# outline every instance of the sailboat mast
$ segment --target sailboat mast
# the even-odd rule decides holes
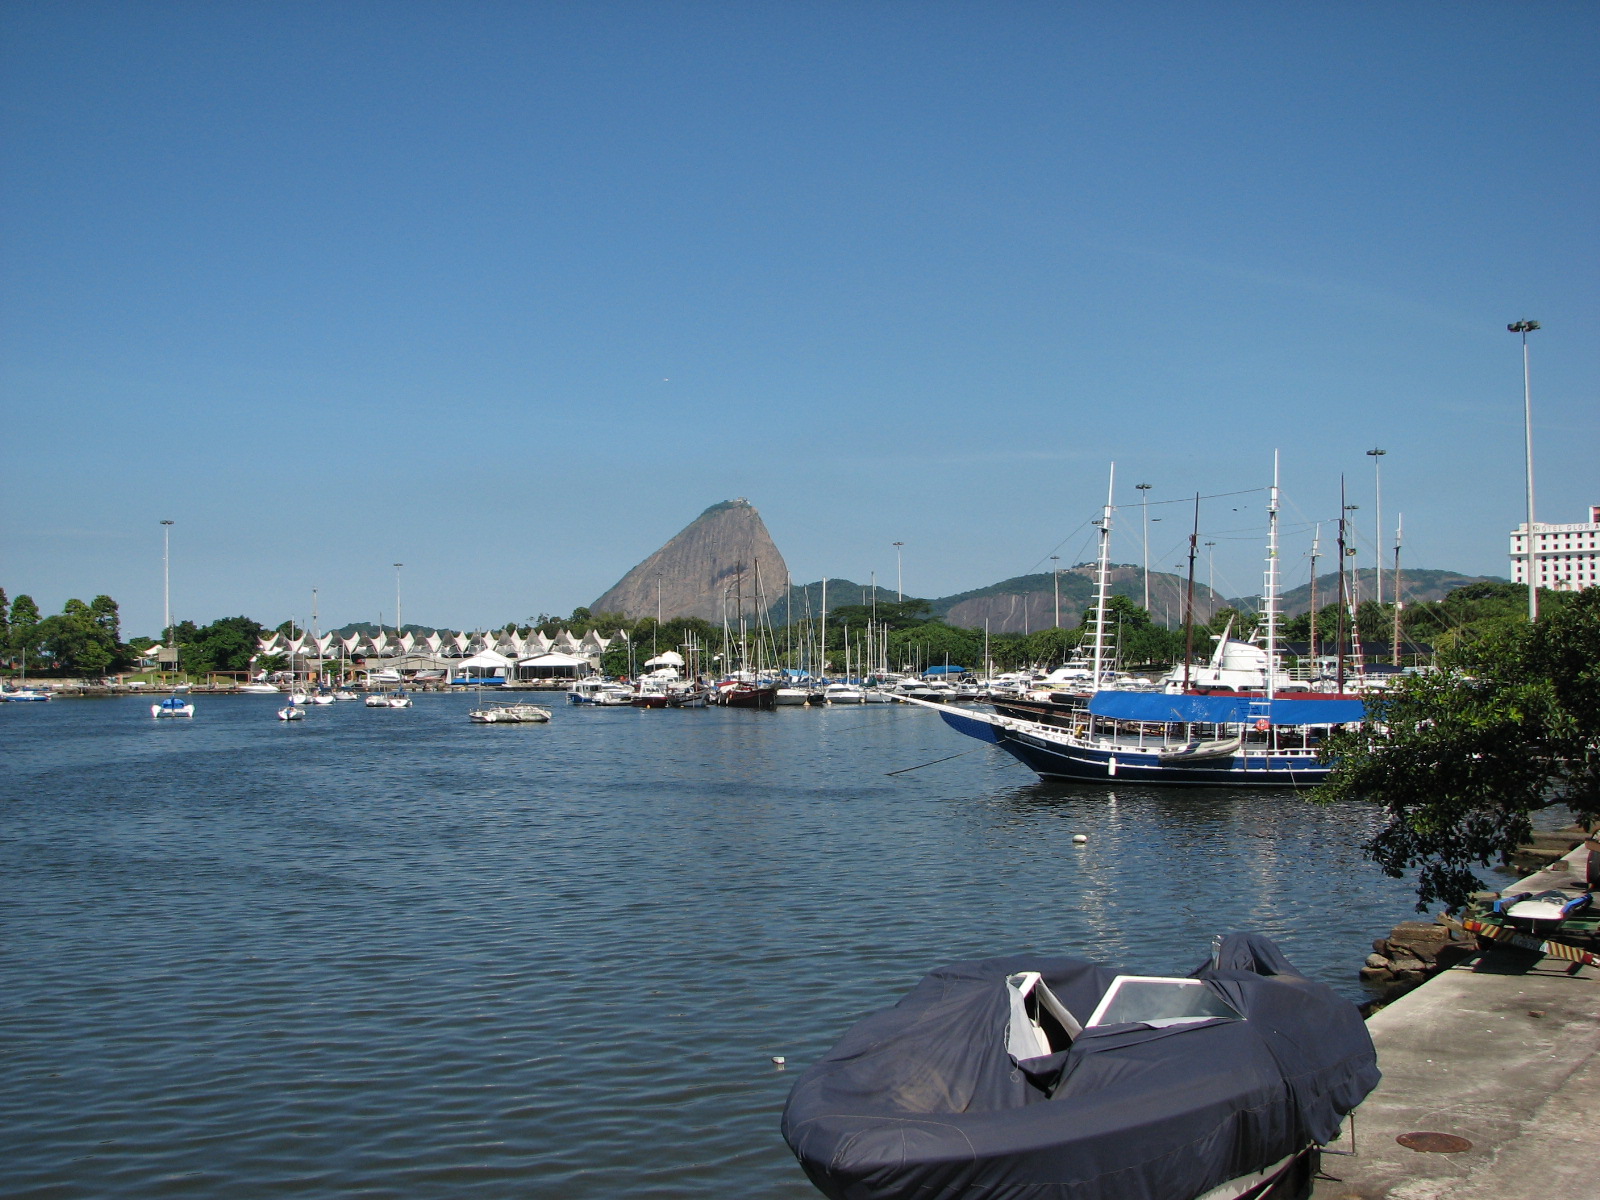
[[[1093,636],[1093,658],[1092,667],[1094,675],[1093,687],[1098,690],[1102,683],[1106,647],[1105,636],[1107,621],[1109,574],[1109,541],[1112,522],[1115,469],[1114,461],[1110,469],[1107,499],[1100,522],[1100,536],[1097,572],[1097,589]]]
[[[1312,548],[1310,552],[1310,602],[1309,625],[1309,654],[1314,664],[1317,657],[1317,625],[1316,567],[1320,552],[1320,523],[1315,528]]]
[[[1278,524],[1279,504],[1279,454],[1274,451],[1273,481],[1269,494],[1268,515],[1269,521],[1265,595],[1266,647],[1266,696],[1269,701],[1274,697],[1277,683],[1278,632],[1279,618]]]
[[[823,577],[821,581],[820,613],[818,627],[818,669],[824,677],[827,673],[826,638],[827,594],[827,577]]]
[[[1198,539],[1199,503],[1200,497],[1197,492],[1195,499],[1193,526],[1189,543],[1187,588],[1184,617],[1185,629],[1185,648],[1183,690],[1186,694],[1189,688],[1191,663],[1193,658],[1195,569]]]
[[[1341,508],[1338,526],[1337,548],[1339,561],[1338,578],[1338,594],[1335,641],[1336,673],[1336,691],[1343,695],[1345,678],[1344,661],[1344,645],[1346,610],[1345,562],[1347,553],[1345,542],[1346,510],[1345,503],[1346,497],[1344,479],[1341,474]]]

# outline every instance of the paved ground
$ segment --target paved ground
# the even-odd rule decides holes
[[[1384,1080],[1354,1115],[1354,1155],[1326,1154],[1314,1200],[1594,1200],[1600,1196],[1600,1151],[1595,1132],[1600,1126],[1600,970],[1499,948],[1439,975],[1373,1016],[1369,1022]],[[1413,1131],[1449,1134],[1472,1143],[1470,1149],[1454,1153],[1417,1152],[1395,1140]],[[1581,851],[1508,890],[1536,890],[1573,880]],[[1350,1121],[1337,1148],[1350,1149]]]

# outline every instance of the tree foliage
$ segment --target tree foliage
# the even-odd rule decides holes
[[[1439,672],[1411,678],[1376,701],[1362,727],[1334,735],[1326,753],[1339,761],[1331,777],[1315,794],[1321,800],[1360,799],[1383,804],[1387,819],[1363,849],[1393,878],[1417,870],[1419,910],[1438,900],[1456,908],[1485,885],[1475,872],[1494,861],[1507,862],[1513,850],[1531,835],[1533,814],[1554,805],[1566,805],[1578,820],[1592,823],[1600,814],[1600,587],[1567,596],[1537,623],[1495,627],[1456,647]]]
[[[261,624],[243,615],[217,620],[200,628],[188,620],[175,626],[173,632],[178,641],[181,667],[187,672],[202,674],[215,671],[236,672],[249,670],[260,639],[267,631]]]

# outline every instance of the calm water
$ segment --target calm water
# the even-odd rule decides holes
[[[1016,949],[1081,954],[1148,972],[1187,971],[1205,956],[1212,931],[1255,928],[1277,938],[1297,965],[1358,1000],[1355,974],[1371,940],[1411,913],[1410,891],[1360,860],[1369,810],[1315,807],[1292,795],[1044,785],[1008,758],[948,731],[933,714],[896,707],[756,712],[559,709],[548,727],[471,726],[468,696],[421,696],[409,712],[329,705],[296,726],[275,721],[273,697],[199,698],[195,721],[152,721],[146,700],[0,705],[0,1192],[9,1197],[615,1197],[814,1198],[776,1129],[788,1084],[859,1015],[892,1002],[931,966]],[[976,747],[977,751],[903,776],[884,773]]]

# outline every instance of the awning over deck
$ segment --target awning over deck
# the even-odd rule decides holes
[[[1089,705],[1091,714],[1114,719],[1153,722],[1230,724],[1249,722],[1260,718],[1251,710],[1252,698],[1243,696],[1187,695],[1102,690],[1092,697]],[[1271,702],[1269,721],[1274,725],[1338,724],[1360,722],[1365,714],[1363,701],[1351,699],[1297,699],[1277,698]]]

